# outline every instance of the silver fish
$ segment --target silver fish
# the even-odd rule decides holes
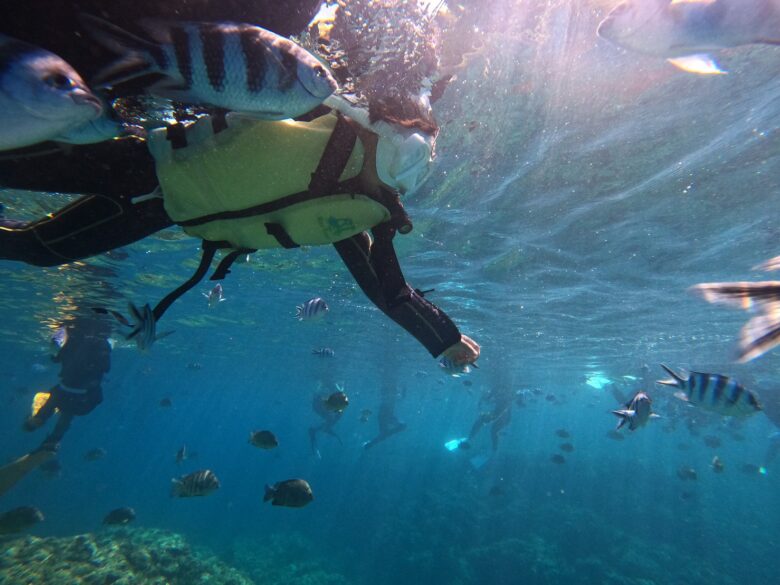
[[[50,338],[51,346],[52,353],[56,355],[60,350],[64,347],[68,340],[68,332],[66,326],[61,326],[52,334]]]
[[[724,73],[707,52],[749,44],[780,44],[780,4],[775,0],[628,0],[615,7],[598,27],[598,35],[623,48],[628,50],[669,59],[671,63],[687,71],[705,74]]]
[[[677,373],[662,363],[661,367],[673,378],[658,381],[657,384],[672,386],[681,389],[675,396],[692,404],[710,411],[727,416],[748,416],[761,411],[762,407],[755,393],[746,389],[734,380],[724,375],[695,372],[690,372],[687,377]]]
[[[217,306],[220,302],[224,302],[226,299],[223,293],[223,289],[220,283],[218,283],[207,293],[202,293],[207,300],[208,306],[211,309]]]
[[[312,354],[317,355],[320,357],[331,358],[335,357],[335,352],[333,349],[326,347],[317,348],[312,350]]]
[[[633,431],[643,426],[652,418],[658,418],[657,414],[652,413],[651,408],[652,401],[646,393],[642,392],[637,392],[633,398],[626,404],[624,409],[614,410],[611,412],[620,418],[619,419],[616,429],[617,430],[628,424],[629,430]]]
[[[206,496],[214,492],[220,487],[220,483],[216,475],[210,470],[205,469],[193,472],[178,479],[172,479],[171,496],[180,497],[191,497]]]
[[[118,61],[99,75],[96,81],[103,86],[109,86],[152,73],[162,74],[166,77],[146,90],[154,96],[195,104],[206,104],[271,120],[292,118],[311,111],[337,89],[337,82],[330,72],[310,53],[290,40],[257,26],[240,23],[174,22],[145,21],[141,25],[149,35],[148,39],[137,37],[112,24],[93,16],[84,15],[81,22],[98,43],[123,56]]]
[[[0,150],[20,148],[49,140],[53,140],[100,117],[103,111],[103,103],[92,92],[76,71],[60,57],[41,48],[4,35],[0,35]]]
[[[694,292],[699,294],[709,303],[722,303],[744,309],[758,309],[758,314],[750,319],[741,330],[737,360],[744,363],[756,358],[780,344],[780,281],[761,281],[757,282],[731,282],[703,283],[690,288]],[[764,264],[770,269],[774,264]]]
[[[318,319],[324,316],[329,310],[327,303],[321,297],[315,297],[296,307],[296,316],[300,321]]]
[[[471,368],[469,364],[457,364],[452,360],[445,356],[438,361],[439,365],[446,374],[456,378],[471,372]]]

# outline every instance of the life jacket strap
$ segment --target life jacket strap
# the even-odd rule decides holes
[[[288,249],[300,247],[300,245],[295,242],[281,224],[268,222],[263,225],[265,225],[267,233],[275,238],[282,247]]]
[[[199,283],[208,271],[218,248],[225,247],[223,242],[212,242],[204,240],[202,243],[202,253],[200,262],[197,269],[190,278],[163,298],[155,307],[153,311],[155,322],[159,321],[165,312],[173,303]]]
[[[332,193],[338,183],[339,179],[345,168],[354,149],[357,139],[357,133],[350,123],[342,115],[338,114],[336,123],[316,169],[312,174],[308,187],[309,192],[318,196]]]
[[[211,281],[224,279],[230,272],[230,268],[233,264],[240,256],[252,253],[256,251],[255,249],[245,248],[238,249],[235,249],[229,253],[221,260],[216,269],[210,278]]]

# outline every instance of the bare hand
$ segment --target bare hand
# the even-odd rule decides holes
[[[443,356],[449,359],[453,364],[458,366],[472,364],[480,357],[480,346],[473,340],[467,336],[462,335],[460,341],[446,349],[443,353]]]

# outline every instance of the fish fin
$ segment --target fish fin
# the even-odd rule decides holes
[[[683,392],[675,392],[673,396],[685,402],[689,402],[689,397]]]
[[[202,97],[193,92],[192,88],[189,88],[178,81],[165,78],[145,88],[147,92],[157,97],[173,101],[177,101],[185,103],[197,103],[202,102]]]
[[[723,303],[747,310],[755,307],[765,307],[780,302],[780,281],[765,281],[761,282],[732,282],[704,283],[693,286],[690,290],[701,295],[707,301],[711,303]]]
[[[158,45],[152,42],[132,34],[117,26],[98,17],[88,14],[80,14],[79,19],[82,25],[92,38],[107,49],[122,56],[97,74],[91,83],[103,87],[112,86],[157,70],[149,55],[159,50]]]
[[[780,344],[780,305],[773,310],[754,317],[743,327],[740,333],[739,352],[737,359],[739,363],[745,363],[756,358]]]
[[[138,308],[134,303],[130,302],[128,305],[128,309],[132,318],[134,319],[136,325],[143,323],[143,317],[141,312]]]
[[[267,484],[265,486],[265,493],[263,499],[264,503],[274,498],[274,496],[276,492],[275,488]]]
[[[667,59],[668,62],[685,72],[703,75],[722,75],[728,73],[722,69],[713,58],[706,54],[695,54],[691,55]]]
[[[772,258],[753,267],[752,270],[774,271],[780,269],[780,255]]]
[[[170,497],[176,497],[180,492],[180,484],[181,484],[180,480],[176,479],[172,479],[171,484]]]
[[[654,419],[662,418],[661,415],[655,413],[651,413],[649,416],[649,418]]]
[[[675,372],[670,368],[663,364],[659,364],[673,379],[661,380],[656,381],[657,385],[658,384],[683,388],[686,380],[680,375]]]
[[[169,330],[171,331],[167,331],[160,333],[156,334],[154,338],[155,341],[158,341],[164,338],[169,336],[174,333],[175,333],[175,330]]]
[[[632,410],[613,410],[612,413],[619,417],[619,420],[616,429],[617,431],[621,428],[634,416],[635,412]]]

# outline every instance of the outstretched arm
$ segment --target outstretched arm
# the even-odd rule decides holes
[[[445,313],[428,301],[405,281],[392,242],[396,230],[388,224],[382,224],[372,230],[374,240],[372,245],[367,234],[362,233],[345,240],[335,243],[335,247],[358,284],[371,301],[389,317],[413,335],[435,358],[445,352],[451,359],[467,363],[476,360],[479,354],[479,347],[461,333]],[[464,339],[473,344],[467,352],[464,348]]]

